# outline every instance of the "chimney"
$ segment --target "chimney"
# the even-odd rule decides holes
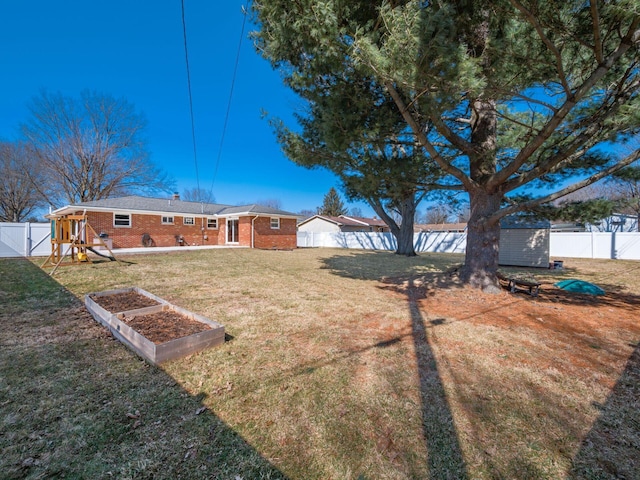
[[[175,200],[180,200],[180,194],[178,192],[174,192],[172,196],[172,199]]]

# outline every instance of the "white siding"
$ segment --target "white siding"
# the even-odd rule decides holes
[[[537,229],[519,228],[517,229],[502,229],[500,236],[499,264],[504,265],[539,267],[548,267],[550,258],[550,231],[547,229]]]
[[[320,218],[314,218],[303,224],[298,227],[298,231],[303,232],[323,233],[326,232],[330,233],[335,232],[339,232],[340,230],[339,226],[336,224]]]

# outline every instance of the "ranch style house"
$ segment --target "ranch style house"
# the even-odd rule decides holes
[[[108,240],[112,248],[153,247],[163,247],[181,245],[223,245],[267,249],[296,249],[296,232],[297,214],[259,205],[232,206],[219,204],[184,201],[175,193],[171,198],[165,199],[136,196],[127,196],[79,203],[65,206],[50,213],[48,218],[58,218],[68,215],[85,215],[88,223],[102,239]]]

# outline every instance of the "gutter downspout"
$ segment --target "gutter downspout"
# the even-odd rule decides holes
[[[252,249],[256,247],[254,245],[255,239],[255,227],[254,223],[257,218],[259,218],[259,215],[257,215],[252,219],[251,224],[251,247]]]

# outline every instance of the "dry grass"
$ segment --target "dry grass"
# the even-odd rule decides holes
[[[565,261],[566,270],[534,272],[545,282],[540,299],[519,295],[488,296],[460,287],[451,272],[462,257],[436,254],[407,258],[386,253],[333,250],[259,251],[255,250],[219,250],[128,257],[129,264],[108,262],[60,270],[53,281],[26,260],[0,260],[0,301],[9,307],[0,312],[0,449],[0,469],[9,478],[69,477],[102,478],[267,478],[316,479],[372,478],[631,478],[640,446],[638,374],[640,329],[635,318],[638,303],[637,262]],[[78,300],[84,293],[134,285],[224,324],[231,339],[220,347],[157,367],[149,367],[113,339],[85,313]],[[598,283],[611,293],[601,300],[558,295],[550,284],[564,278],[580,278]]]

